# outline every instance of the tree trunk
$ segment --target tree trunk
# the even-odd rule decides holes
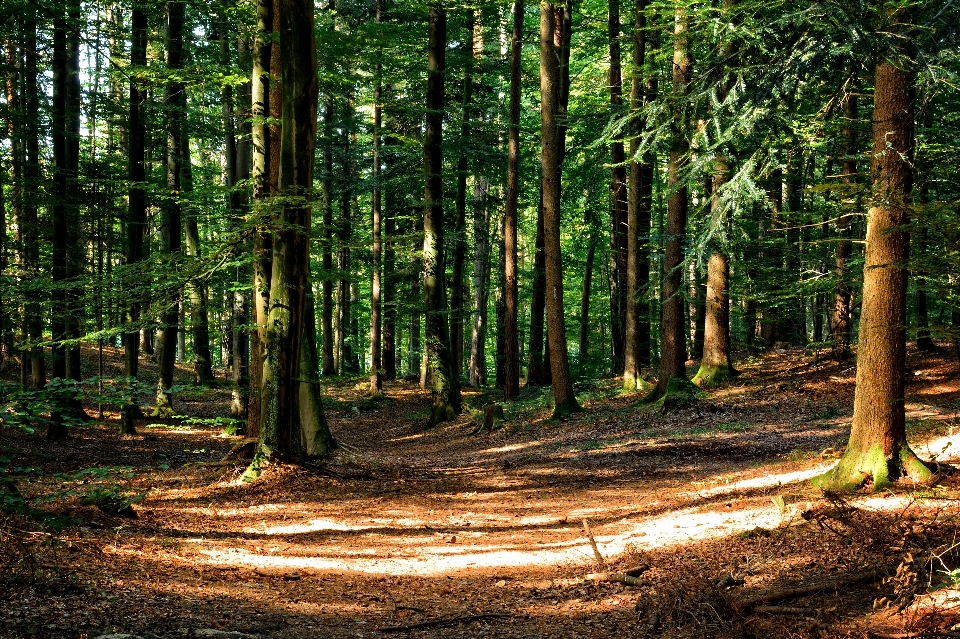
[[[912,161],[914,149],[914,74],[881,58],[875,69],[872,164],[873,202],[868,214],[862,309],[860,323],[853,425],[845,453],[834,468],[813,482],[822,489],[853,490],[870,479],[876,492],[904,475],[917,482],[928,481],[933,474],[914,454],[906,440],[904,406],[907,272],[905,265],[908,256],[909,236],[906,227],[909,221],[909,199],[912,183]]]
[[[251,275],[245,269],[237,269],[234,292],[226,297],[232,305],[230,322],[231,340],[230,349],[232,392],[230,413],[231,418],[247,421],[250,392],[250,378],[248,314],[248,299],[240,284]],[[223,114],[225,123],[225,136],[227,159],[227,185],[230,190],[229,203],[235,221],[239,225],[249,210],[249,198],[245,188],[239,189],[236,183],[246,184],[250,178],[250,128],[247,117],[242,117],[241,140],[236,139],[236,125],[232,87],[228,85],[222,89]],[[224,68],[230,66],[229,31],[224,20],[221,35],[221,61]],[[246,83],[242,86],[240,104],[251,105],[251,83]],[[248,41],[241,37],[238,41],[238,56],[243,60],[249,53]],[[252,247],[249,242],[236,248],[235,255],[239,258],[241,252],[249,251]],[[243,108],[240,115],[248,116],[250,112]]]
[[[521,67],[524,9],[524,0],[519,0],[513,3],[513,29],[511,37],[511,66],[506,197],[504,217],[504,322],[501,328],[504,338],[504,400],[515,399],[519,392],[520,365],[518,313],[517,244],[520,152]]]
[[[446,300],[444,280],[444,251],[442,161],[442,117],[444,94],[446,35],[446,12],[440,3],[430,5],[426,128],[424,144],[425,200],[423,257],[426,350],[433,382],[434,398],[429,427],[450,419],[461,413],[461,399],[459,381],[452,359],[449,330],[446,318]]]
[[[668,173],[668,190],[670,194],[668,202],[662,288],[661,351],[661,362],[658,383],[652,397],[665,396],[671,384],[671,379],[686,379],[685,363],[686,357],[682,290],[685,235],[688,206],[688,196],[686,188],[681,182],[683,172],[688,161],[689,142],[687,136],[688,124],[684,110],[692,72],[691,52],[688,19],[682,6],[678,6],[675,13],[673,71],[674,112],[671,134]]]
[[[21,218],[17,220],[18,242],[20,249],[20,265],[24,282],[40,279],[40,230],[38,212],[38,196],[42,187],[39,144],[40,136],[39,120],[38,51],[36,9],[31,5],[22,8],[21,83],[19,88],[22,99],[22,118],[24,122],[22,133],[22,142],[24,150],[20,196],[21,200],[20,210]],[[23,315],[23,334],[26,344],[24,351],[27,355],[22,357],[21,380],[27,388],[38,390],[46,385],[46,372],[42,342],[43,334],[42,310],[40,301],[35,293],[28,293],[25,297]]]
[[[544,242],[543,195],[541,189],[540,202],[538,208],[535,244],[534,267],[529,328],[529,345],[527,357],[527,374],[526,383],[527,387],[540,386],[547,384],[544,361],[544,345],[546,301],[546,276]]]
[[[641,246],[646,246],[649,233],[652,181],[645,171],[645,164],[650,164],[646,152],[643,158],[639,157],[640,140],[645,124],[640,115],[644,102],[644,75],[649,76],[645,66],[647,21],[646,16],[647,0],[635,0],[630,103],[631,116],[630,125],[631,140],[630,144],[629,185],[627,206],[626,287],[625,310],[623,392],[630,392],[647,387],[641,376],[641,368],[649,362],[649,322],[641,322],[641,316],[645,317],[641,303],[645,294],[649,268],[647,250],[641,250]],[[642,332],[646,333],[646,358],[641,352]]]
[[[370,393],[375,395],[383,392],[382,339],[382,223],[381,146],[382,110],[382,60],[383,50],[381,46],[377,51],[373,112],[372,195],[372,268],[370,322],[370,348],[371,358],[370,381]],[[382,0],[376,0],[376,25],[382,24]]]
[[[596,246],[596,241],[592,236],[589,241],[584,270],[582,286],[580,310],[580,325],[578,345],[579,355],[579,361],[582,369],[590,361],[589,352],[589,337],[591,329],[590,318],[590,303]]]
[[[305,383],[317,390],[315,361],[306,363],[311,369],[304,378],[304,360],[309,360],[312,349],[304,343],[309,306],[307,296],[309,288],[309,235],[318,96],[317,69],[313,19],[314,5],[308,0],[281,0],[279,6],[279,31],[284,35],[280,42],[283,95],[279,185],[284,201],[280,215],[282,224],[273,234],[273,252],[269,307],[264,345],[264,365],[262,377],[262,413],[257,455],[244,477],[255,476],[262,464],[274,460],[300,461],[306,458],[325,455],[333,444],[316,394],[312,410],[304,410],[303,404],[312,393],[302,391]]]
[[[457,186],[455,204],[455,222],[453,232],[453,250],[452,279],[450,299],[451,335],[451,374],[459,379],[463,368],[464,316],[466,243],[465,239],[467,183],[469,164],[467,154],[460,152],[457,164]],[[462,91],[462,115],[460,145],[461,149],[470,142],[470,104],[472,97],[472,70],[473,60],[471,56],[464,72]],[[475,11],[467,8],[466,27],[469,33],[469,51],[472,56],[475,44]]]
[[[622,375],[625,369],[625,340],[628,300],[629,220],[624,143],[621,139],[613,139],[610,146],[611,167],[610,204],[611,231],[610,252],[611,356],[611,367],[613,375]],[[623,118],[621,55],[620,38],[621,30],[619,6],[619,0],[608,0],[608,34],[610,61],[608,81],[610,96],[611,120],[616,121]]]
[[[141,85],[138,74],[131,74],[129,89],[128,177],[130,182],[126,226],[126,248],[125,261],[129,268],[143,261],[144,234],[146,230],[146,190],[143,185],[145,180],[145,120],[143,112],[146,106],[147,92]],[[139,325],[141,317],[140,300],[133,296],[125,310],[125,322],[128,328],[123,335],[124,351],[124,376],[135,380],[139,374],[139,357],[141,334]],[[130,64],[134,70],[146,67],[147,31],[147,14],[142,8],[135,8],[132,13],[132,28]],[[120,434],[135,434],[135,419],[143,416],[135,393],[131,388],[127,402],[122,406]]]
[[[548,344],[554,401],[554,416],[559,417],[582,410],[575,398],[569,369],[563,301],[562,263],[560,241],[560,198],[561,190],[559,169],[562,161],[561,142],[557,122],[567,117],[560,100],[562,88],[559,63],[563,53],[555,45],[556,15],[550,2],[543,0],[541,4],[540,39],[541,147],[545,266],[546,276],[546,309],[549,332]]]
[[[184,8],[183,2],[167,1],[166,6],[166,25],[165,40],[167,69],[172,72],[172,77],[166,82],[165,99],[167,134],[167,192],[161,212],[160,240],[161,250],[172,259],[181,253],[181,173],[182,131],[186,105],[185,85],[178,80],[176,74],[182,67]],[[174,413],[172,389],[178,339],[180,292],[175,289],[169,292],[163,319],[163,348],[160,355],[160,378],[152,417],[172,417]]]
[[[195,376],[197,384],[204,387],[213,388],[217,386],[212,370],[212,357],[210,345],[209,326],[208,292],[204,282],[190,282],[188,286],[190,305]],[[200,237],[196,211],[188,210],[184,222],[184,232],[186,243],[187,255],[196,259],[201,258]],[[185,125],[181,132],[182,139],[181,162],[181,190],[185,195],[193,192],[192,168],[189,145],[189,135]]]
[[[489,291],[490,267],[489,257],[490,215],[487,203],[490,184],[484,179],[478,177],[474,195],[475,200],[473,226],[474,248],[474,261],[472,282],[473,302],[473,315],[471,339],[471,351],[469,373],[471,385],[478,388],[486,384],[486,355],[485,348]]]
[[[333,142],[333,99],[327,95],[324,107],[324,138],[323,158],[324,162],[322,210],[323,214],[323,242],[322,255],[323,285],[321,319],[322,341],[322,375],[327,376],[335,375],[337,371],[335,352],[334,319],[333,241]]]

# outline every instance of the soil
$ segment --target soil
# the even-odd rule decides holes
[[[244,463],[219,461],[243,437],[225,435],[215,420],[229,409],[229,391],[214,390],[175,399],[177,411],[194,419],[140,420],[137,435],[119,436],[116,413],[107,406],[102,419],[72,429],[70,439],[57,442],[13,428],[0,429],[0,448],[18,469],[18,489],[28,498],[55,495],[37,508],[68,518],[62,531],[39,527],[34,519],[10,516],[0,522],[0,638],[90,639],[114,632],[172,639],[214,629],[272,639],[344,637],[824,637],[933,636],[960,623],[952,586],[959,580],[960,482],[946,466],[960,457],[960,368],[952,351],[911,352],[907,402],[908,432],[915,450],[943,470],[936,487],[900,486],[881,494],[823,495],[806,481],[834,463],[848,436],[854,388],[854,361],[834,362],[820,353],[783,349],[736,363],[741,375],[707,391],[695,404],[665,414],[618,393],[617,379],[578,384],[577,393],[585,413],[551,421],[549,389],[528,389],[517,403],[504,404],[506,421],[491,433],[473,434],[496,393],[465,390],[466,412],[459,420],[426,430],[430,394],[410,382],[387,382],[383,397],[369,398],[362,378],[325,380],[327,417],[341,448],[321,465],[270,467],[254,484],[239,483]],[[90,493],[132,503],[135,519],[106,513],[90,503]],[[634,576],[634,585],[606,579],[610,572]],[[108,348],[112,366],[121,356]]]

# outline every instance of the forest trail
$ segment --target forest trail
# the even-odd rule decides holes
[[[37,455],[24,461],[57,473],[102,464],[134,468],[124,487],[132,494],[149,491],[135,507],[138,519],[118,519],[74,502],[69,512],[84,522],[62,534],[73,550],[56,552],[57,574],[75,574],[76,589],[58,594],[25,588],[0,615],[0,625],[29,636],[75,639],[115,631],[172,639],[198,629],[217,629],[266,638],[388,636],[405,628],[416,637],[607,637],[665,633],[669,636],[844,636],[860,627],[875,598],[892,589],[878,581],[800,600],[802,607],[786,616],[735,609],[735,600],[774,587],[848,574],[880,561],[895,573],[898,522],[956,511],[954,477],[946,477],[935,491],[905,491],[844,502],[827,501],[804,480],[828,468],[846,441],[853,387],[853,367],[793,351],[741,363],[742,374],[690,407],[664,416],[616,393],[615,379],[577,387],[586,412],[568,420],[548,420],[548,393],[530,392],[507,410],[505,425],[489,434],[472,435],[488,397],[471,390],[464,396],[474,413],[426,431],[429,394],[408,383],[388,383],[384,397],[370,398],[349,384],[327,389],[328,419],[342,448],[323,466],[271,468],[252,486],[238,483],[243,466],[217,462],[236,440],[211,426],[144,420],[136,436],[118,437],[113,422],[78,428],[68,443],[29,439]],[[914,357],[908,407],[911,440],[924,457],[960,462],[960,441],[953,441],[960,396],[960,368],[943,353]],[[587,574],[636,568],[643,587],[588,580]],[[220,391],[181,404],[185,414],[216,413]],[[582,520],[588,519],[607,566],[597,566]],[[934,532],[927,548],[958,527],[952,522]],[[27,436],[2,430],[7,445],[25,444]],[[880,617],[870,623],[901,624],[903,617]],[[718,587],[727,574],[736,584]]]

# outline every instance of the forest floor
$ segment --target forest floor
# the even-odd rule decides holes
[[[287,639],[394,636],[530,638],[617,637],[958,637],[960,591],[960,476],[944,471],[935,487],[904,486],[841,498],[812,489],[807,479],[828,469],[845,445],[852,413],[855,366],[796,348],[737,362],[739,377],[707,392],[698,403],[664,415],[619,393],[616,379],[576,385],[585,412],[563,420],[550,420],[550,390],[525,391],[521,401],[505,406],[507,421],[492,433],[474,434],[482,407],[497,396],[465,389],[466,412],[460,420],[425,431],[430,396],[412,383],[387,383],[383,397],[369,398],[364,380],[334,380],[326,390],[327,417],[341,448],[320,466],[270,468],[253,484],[239,483],[244,464],[219,461],[242,438],[224,435],[214,421],[144,419],[136,436],[118,436],[116,414],[74,429],[66,441],[49,441],[41,434],[0,428],[0,449],[20,468],[19,488],[26,497],[60,493],[41,508],[70,516],[71,524],[56,533],[23,518],[0,519],[0,638],[92,639],[108,633],[130,633],[147,639],[200,637]],[[908,436],[920,456],[947,464],[960,462],[960,368],[951,348],[929,353],[909,352]],[[226,415],[230,392],[218,389],[175,401],[180,414],[209,419]],[[81,501],[89,494],[138,497],[134,518],[111,516]],[[607,580],[610,573],[634,575],[634,585]],[[583,521],[588,520],[600,559],[592,548]]]

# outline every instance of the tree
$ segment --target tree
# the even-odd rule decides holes
[[[513,28],[511,38],[510,91],[508,134],[508,158],[505,208],[504,213],[504,324],[500,329],[504,335],[504,400],[512,400],[518,395],[520,371],[519,360],[518,310],[517,254],[517,214],[519,194],[521,79],[521,64],[524,12],[524,0],[519,0],[513,4]]]
[[[311,359],[309,346],[305,358],[304,326],[311,326],[313,309],[308,301],[309,279],[309,238],[318,97],[313,1],[307,0],[280,0],[278,9],[283,95],[279,180],[282,208],[272,234],[272,266],[267,321],[265,331],[259,438],[256,456],[244,478],[255,477],[264,464],[275,460],[298,461],[325,455],[334,446],[320,404],[314,401],[306,411],[303,403],[312,399],[308,386],[317,389],[315,347],[310,377],[305,377],[302,362]]]
[[[540,82],[541,104],[541,140],[544,248],[546,280],[546,310],[549,333],[547,342],[549,351],[554,403],[554,417],[560,417],[582,410],[574,395],[569,367],[563,301],[563,278],[560,239],[560,191],[561,141],[558,125],[558,117],[564,117],[561,112],[560,51],[555,42],[556,12],[549,1],[543,0],[540,5]]]
[[[906,334],[907,261],[910,237],[906,228],[910,215],[910,194],[913,180],[914,128],[914,73],[909,60],[896,49],[877,62],[875,70],[872,161],[871,165],[872,201],[868,214],[862,309],[860,321],[853,425],[845,452],[834,468],[814,480],[815,485],[825,489],[845,491],[857,488],[869,479],[875,491],[904,476],[919,483],[929,480],[933,474],[910,448],[906,440],[904,405]],[[910,18],[888,8],[887,18],[892,22]]]
[[[184,2],[168,1],[166,5],[166,27],[165,31],[166,65],[171,74],[165,87],[166,131],[167,142],[166,165],[166,191],[163,203],[160,235],[162,251],[174,260],[181,253],[182,243],[181,199],[182,159],[182,139],[186,105],[186,94],[184,84],[177,74],[182,68],[184,20]],[[172,417],[174,413],[172,402],[173,396],[172,391],[178,329],[180,316],[180,292],[174,287],[167,298],[163,321],[163,345],[160,355],[160,377],[152,417]]]
[[[682,175],[688,160],[689,143],[686,107],[692,68],[689,26],[686,8],[679,3],[675,10],[673,68],[673,90],[671,96],[672,119],[668,173],[669,193],[661,300],[662,308],[661,362],[658,382],[649,399],[656,399],[667,395],[677,384],[676,380],[686,380],[685,362],[686,358],[682,288],[685,238],[688,206],[688,194]]]
[[[729,290],[730,286],[730,259],[723,232],[730,224],[731,216],[727,202],[731,199],[724,190],[730,178],[731,161],[727,154],[721,151],[714,158],[711,179],[711,203],[713,223],[721,227],[714,238],[708,263],[705,297],[703,344],[701,366],[692,381],[699,385],[709,385],[728,379],[735,374],[731,361],[730,310]],[[719,48],[719,58],[715,72],[718,77],[714,117],[719,117],[733,85],[734,77],[728,70],[733,65],[734,51],[729,35],[723,35]],[[723,0],[721,7],[723,22],[729,22],[736,0]]]
[[[382,46],[378,51],[379,55],[376,62],[373,116],[373,132],[372,177],[373,181],[372,204],[372,257],[373,261],[371,291],[370,332],[371,365],[370,378],[370,393],[375,395],[383,391],[382,351],[382,231],[383,212],[382,207],[381,159],[382,95],[383,91],[382,70]],[[382,0],[377,0],[376,9],[376,24],[382,24],[383,12]]]
[[[144,141],[146,136],[144,117],[147,93],[139,76],[145,69],[147,60],[147,13],[138,5],[132,10],[129,94],[129,111],[128,174],[129,184],[126,229],[126,243],[125,262],[131,268],[143,261],[143,243],[146,224],[145,153]],[[139,376],[140,326],[141,309],[140,300],[134,295],[125,309],[125,320],[128,330],[123,334],[124,354],[124,374],[133,381]],[[120,434],[132,434],[136,432],[134,419],[143,416],[131,387],[131,398],[122,406]]]
[[[445,56],[446,42],[446,12],[441,3],[432,3],[429,9],[428,77],[426,123],[424,150],[425,193],[424,200],[423,282],[425,306],[425,335],[428,363],[432,376],[434,400],[428,425],[432,426],[452,418],[461,413],[461,400],[459,380],[454,371],[447,318],[445,289],[442,160],[442,119],[444,103]]]

